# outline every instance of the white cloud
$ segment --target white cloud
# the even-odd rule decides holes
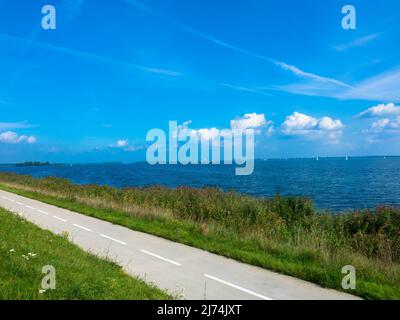
[[[373,122],[369,128],[369,129],[363,131],[365,138],[367,142],[372,143],[381,142],[383,138],[394,137],[398,137],[400,132],[400,117],[392,119],[385,118],[379,119]]]
[[[249,129],[255,129],[263,126],[267,124],[267,122],[264,114],[249,113],[251,114],[246,114],[240,118],[233,120],[232,119],[230,123],[231,125],[231,129],[238,129],[242,130]]]
[[[268,126],[266,133],[267,136],[272,136],[274,134],[275,130],[274,125],[273,127],[273,123],[271,120],[270,124],[272,124]]]
[[[301,134],[306,133],[310,130],[315,129],[318,124],[318,120],[315,118],[301,113],[295,112],[291,115],[286,117],[286,119],[282,126],[283,130],[282,129],[283,133],[290,135],[291,134]]]
[[[37,138],[34,136],[28,136],[30,137],[26,137],[28,138],[26,139],[29,144],[35,144],[37,142]]]
[[[220,130],[214,127],[210,128],[192,129],[188,126],[193,122],[189,120],[180,125],[177,126],[177,131],[172,134],[175,138],[179,136],[184,136],[197,137],[203,140],[214,140],[220,137],[222,130]]]
[[[132,145],[130,144],[128,139],[120,139],[115,142],[115,143],[108,145],[108,148],[117,149],[127,152],[133,152],[141,150],[142,150],[146,147],[143,145]],[[98,149],[101,150],[103,149],[99,147]]]
[[[395,105],[394,103],[389,103],[387,104],[380,104],[376,106],[371,107],[360,113],[356,117],[358,118],[375,119],[370,126],[369,129],[363,131],[367,136],[367,141],[376,141],[379,136],[383,134],[398,134],[400,129],[400,107]]]
[[[388,119],[382,119],[380,120],[381,122],[377,124],[378,123],[373,123],[373,126],[380,128],[383,130],[385,129],[392,130],[399,130],[400,128],[400,117],[396,117],[398,118],[392,120]]]
[[[341,120],[335,120],[329,117],[325,116],[319,119],[299,112],[295,112],[291,115],[287,116],[284,122],[281,127],[282,133],[288,136],[301,136],[306,138],[315,139],[325,139],[329,143],[338,143],[342,134],[342,130],[345,128]]]
[[[201,139],[206,140],[212,140],[217,139],[221,137],[228,136],[232,136],[235,134],[235,130],[240,130],[244,131],[248,129],[254,129],[254,134],[261,134],[261,127],[266,127],[267,134],[272,134],[273,130],[273,122],[266,119],[264,114],[250,113],[237,118],[230,121],[230,128],[218,129],[214,127],[208,128],[192,129],[188,127],[193,121],[187,121],[177,127],[177,132],[173,135],[176,137],[177,135],[196,136]]]
[[[376,106],[371,107],[364,111],[358,114],[357,117],[363,118],[376,117],[383,117],[400,116],[400,107],[395,105],[394,103],[390,103],[386,104],[380,104]]]
[[[128,146],[128,140],[126,139],[120,139],[122,140],[117,140],[115,144],[115,148],[116,147],[120,148]]]
[[[376,137],[381,134],[394,133],[398,133],[400,129],[400,108],[393,103],[389,103],[387,104],[379,104],[373,107],[371,107],[359,113],[356,117],[358,118],[375,119],[370,126],[369,129],[363,131],[364,133],[375,136],[372,140],[368,135],[367,140],[375,141]]]
[[[390,120],[388,119],[380,119],[380,120],[373,122],[371,126],[372,131],[380,131],[386,127],[390,122]]]
[[[17,143],[26,142],[32,144],[36,143],[37,141],[36,137],[32,136],[23,135],[19,135],[16,133],[12,131],[5,131],[7,132],[0,133],[0,143],[19,144]]]
[[[204,128],[202,129],[197,130],[197,132],[200,137],[205,140],[212,140],[217,139],[221,132],[216,128]]]
[[[325,116],[319,120],[319,121],[318,125],[321,130],[339,130],[344,128],[344,126],[341,121],[342,120],[333,120],[332,118]]]

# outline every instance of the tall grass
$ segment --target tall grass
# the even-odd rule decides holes
[[[324,286],[341,289],[341,267],[349,264],[355,266],[358,273],[358,285],[354,293],[367,298],[400,298],[400,208],[383,206],[375,209],[334,214],[317,212],[314,203],[309,199],[277,196],[270,198],[256,198],[231,192],[223,192],[215,188],[196,189],[185,187],[172,189],[159,186],[119,189],[107,186],[87,185],[76,185],[65,179],[55,178],[36,179],[11,173],[0,173],[0,182],[3,188],[9,188],[54,204],[72,209],[139,230],[151,233],[219,253],[233,258],[316,282]]]
[[[0,208],[0,300],[41,300],[76,299],[82,300],[105,299],[136,299],[140,300],[159,299],[172,299],[169,295],[139,279],[131,277],[123,272],[120,267],[109,261],[104,260],[82,250],[68,241],[65,237],[55,235],[38,227],[15,215]],[[41,283],[44,276],[41,269],[48,264],[55,268],[55,289],[43,290]]]

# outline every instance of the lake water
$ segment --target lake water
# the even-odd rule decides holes
[[[239,192],[257,196],[271,196],[277,193],[284,195],[303,196],[312,198],[320,209],[329,209],[333,211],[356,208],[372,208],[380,204],[400,205],[400,157],[361,157],[351,158],[347,161],[343,158],[322,158],[318,161],[314,159],[264,160],[256,161],[254,173],[249,176],[235,176],[234,166],[224,165],[163,165],[151,166],[146,163],[120,164],[95,164],[31,167],[0,166],[0,171],[11,171],[22,174],[29,174],[35,177],[55,176],[69,179],[76,183],[109,185],[117,187],[153,185],[157,184],[171,187],[184,186],[200,187],[207,186],[216,186],[225,190],[233,189]]]

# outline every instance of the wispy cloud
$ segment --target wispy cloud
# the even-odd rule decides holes
[[[267,90],[276,90],[288,92],[294,94],[313,96],[327,97],[345,100],[359,100],[378,101],[385,102],[389,101],[400,102],[400,69],[398,66],[396,69],[384,72],[355,84],[353,87],[347,88],[335,85],[332,83],[324,83],[312,81],[265,88]],[[264,88],[258,87],[259,91]]]
[[[160,12],[155,10],[148,6],[140,2],[133,0],[124,0],[129,4],[141,10],[162,18],[170,23],[183,30],[196,36],[214,43],[215,44],[226,48],[258,59],[264,61],[268,62],[280,67],[282,69],[290,72],[295,75],[303,78],[307,78],[319,81],[331,83],[341,86],[346,87],[350,87],[348,84],[332,78],[322,76],[312,73],[304,71],[297,67],[273,58],[258,54],[250,51],[231,44],[192,28]]]
[[[37,127],[39,125],[33,125],[26,121],[22,121],[18,122],[0,122],[0,129],[1,131],[5,130],[20,129]]]
[[[315,81],[304,79],[306,80],[300,82],[286,85],[279,85],[264,87],[256,87],[260,90],[275,91],[273,90],[287,92],[292,94],[310,96],[323,97],[338,98],[338,94],[345,92],[348,88],[325,82]]]
[[[297,67],[283,62],[275,61],[275,64],[281,67],[282,69],[290,71],[294,74],[302,78],[306,78],[319,81],[319,82],[332,84],[341,87],[352,88],[352,86],[338,80],[317,75],[312,73],[306,72],[298,68]]]
[[[385,72],[376,76],[367,79],[356,85],[353,89],[342,92],[337,94],[337,97],[344,99],[357,99],[366,100],[383,101],[387,101],[400,102],[400,68],[398,68],[393,70]]]
[[[115,65],[132,69],[135,69],[149,73],[165,75],[175,77],[181,75],[181,73],[176,71],[161,68],[151,67],[135,64],[121,60],[113,58],[111,58],[96,54],[84,52],[72,49],[66,47],[58,46],[50,44],[29,39],[22,38],[5,34],[0,34],[0,41],[4,41],[11,42],[16,44],[23,45],[29,44],[40,48],[73,56],[77,57],[96,61]]]
[[[163,68],[152,67],[136,64],[113,58],[111,58],[96,54],[84,52],[65,47],[58,46],[50,44],[29,39],[27,39],[0,33],[0,41],[9,42],[20,45],[24,45],[35,46],[42,49],[65,54],[94,61],[116,65],[116,66],[139,70],[147,73],[161,75],[171,77],[190,76],[192,79],[197,80],[205,81],[214,85],[226,87],[239,91],[259,94],[264,95],[270,95],[269,93],[263,92],[256,89],[243,86],[220,82],[194,76],[191,76],[178,71],[171,70]]]
[[[231,84],[222,82],[216,82],[214,81],[213,83],[219,86],[230,88],[235,90],[240,91],[254,93],[260,94],[268,96],[272,96],[271,95],[270,93],[259,90],[255,89],[257,88],[252,88],[236,85]]]
[[[333,47],[335,50],[343,52],[344,51],[346,51],[354,47],[360,47],[366,45],[380,37],[381,33],[375,33],[362,37],[358,38],[354,40],[349,43],[345,44],[341,44]]]

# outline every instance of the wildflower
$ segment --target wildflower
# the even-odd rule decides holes
[[[29,260],[29,256],[25,255],[22,255],[23,258],[27,260]]]
[[[47,291],[43,289],[40,289],[39,292],[41,294],[45,293]]]
[[[15,252],[15,249],[11,249],[10,252]]]
[[[36,257],[36,255],[38,254],[29,252],[28,255],[28,256],[32,257]]]

